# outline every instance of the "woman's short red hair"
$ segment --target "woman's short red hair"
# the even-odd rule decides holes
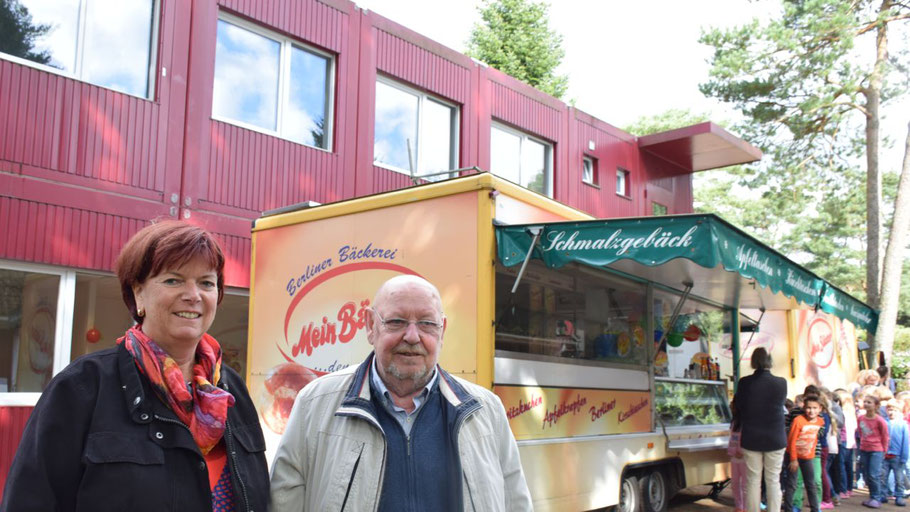
[[[154,223],[138,231],[123,247],[116,261],[116,271],[120,281],[123,299],[133,319],[139,324],[144,320],[138,314],[133,287],[165,271],[179,267],[197,258],[209,265],[217,273],[218,303],[222,301],[224,293],[224,256],[221,248],[209,232],[199,227],[181,221],[167,220]]]

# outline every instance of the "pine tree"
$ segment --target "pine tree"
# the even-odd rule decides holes
[[[551,30],[548,23],[548,5],[527,0],[485,0],[483,6],[479,8],[484,23],[474,25],[468,44],[468,55],[557,98],[562,98],[568,87],[568,77],[555,72],[565,54],[562,44],[562,36]]]

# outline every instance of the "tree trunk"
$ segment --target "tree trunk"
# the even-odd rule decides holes
[[[890,363],[893,344],[901,284],[903,260],[910,230],[910,124],[909,122],[902,167],[895,203],[894,216],[890,236],[885,255],[880,300],[881,308],[878,326],[875,337],[879,348]]]
[[[866,281],[867,303],[877,310],[880,306],[881,262],[881,195],[882,181],[879,169],[879,133],[881,92],[885,66],[887,62],[887,23],[881,21],[876,30],[876,61],[867,87],[864,92],[866,97],[866,127],[865,131],[867,166],[867,187],[866,191],[867,211],[867,272]],[[877,352],[878,346],[873,333],[869,333],[868,342],[873,353]],[[892,0],[883,0],[879,12],[883,13],[890,9]]]

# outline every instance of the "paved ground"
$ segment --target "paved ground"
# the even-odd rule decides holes
[[[683,491],[672,500],[669,509],[674,512],[708,512],[724,510],[728,511],[733,510],[733,500],[728,488],[723,492],[717,502],[706,497],[711,487],[703,487],[694,487]],[[848,500],[843,501],[833,510],[837,512],[858,511],[867,511],[871,510],[861,505],[862,501],[868,499],[868,493],[863,490],[854,491],[854,496]],[[904,511],[910,512],[910,507],[902,508],[894,506],[893,502],[883,506],[881,510]],[[805,511],[809,510],[806,504],[803,509]]]

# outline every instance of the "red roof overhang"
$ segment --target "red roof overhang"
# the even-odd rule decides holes
[[[638,142],[641,150],[674,164],[690,173],[757,161],[762,157],[761,151],[744,140],[734,135],[712,122],[705,122],[699,124],[639,137]]]

